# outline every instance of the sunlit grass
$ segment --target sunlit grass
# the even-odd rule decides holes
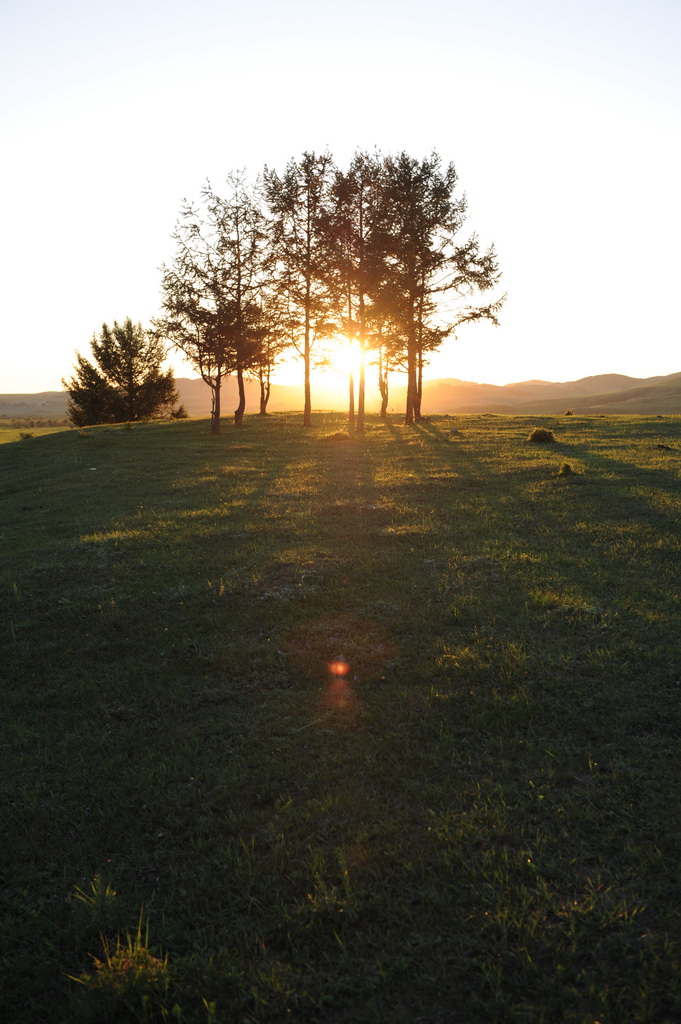
[[[315,429],[304,431],[297,415],[247,419],[244,428],[211,438],[206,421],[70,431],[3,447],[0,710],[4,751],[0,985],[8,1019],[98,1022],[126,1020],[410,1022],[488,1021],[673,1021],[681,1016],[680,930],[675,910],[679,855],[673,804],[679,780],[678,746],[680,567],[679,420],[568,417],[542,421],[557,439],[547,446],[527,442],[537,418],[437,417],[415,428],[369,418],[365,438],[336,445],[325,440],[347,428],[340,416],[317,416]]]
[[[22,426],[20,427],[4,426],[0,423],[0,444],[10,442],[21,441],[29,441],[34,438],[45,436],[57,432],[62,432],[69,428],[65,426],[47,427]]]

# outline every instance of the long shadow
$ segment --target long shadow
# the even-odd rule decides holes
[[[502,475],[480,465],[467,448],[468,442],[449,443],[432,422],[418,426],[419,433],[432,439],[430,457],[456,469],[470,463],[485,482],[482,502],[487,518],[484,530],[477,530],[471,542],[480,553],[513,552],[515,561],[528,567],[551,564],[551,579],[542,580],[538,572],[527,574],[532,583],[524,595],[517,590],[516,601],[534,604],[541,592],[574,596],[572,614],[580,616],[573,606],[583,604],[604,625],[612,615],[623,615],[642,626],[646,624],[651,638],[662,639],[680,605],[678,586],[679,547],[675,540],[679,516],[658,506],[641,494],[632,494],[632,486],[673,496],[679,481],[673,470],[645,468],[590,452],[587,445],[561,444],[559,452],[605,474],[618,473],[617,480],[589,482],[588,473],[562,480],[540,468],[528,476]],[[452,507],[461,503],[457,478],[451,482]],[[643,525],[641,536],[635,536],[640,521]]]
[[[584,893],[608,912],[610,888],[637,896],[639,854],[646,840],[645,773],[636,774],[638,759],[665,785],[669,777],[662,755],[645,760],[646,747],[669,739],[675,724],[653,718],[660,661],[629,644],[627,630],[641,618],[634,607],[624,630],[606,617],[604,596],[622,574],[622,560],[588,532],[589,520],[628,524],[648,503],[630,493],[631,466],[565,444],[560,451],[622,476],[603,496],[584,483],[545,480],[542,468],[515,479],[484,463],[467,440],[451,440],[432,422],[405,429],[388,422],[385,435],[401,455],[403,478],[381,488],[382,435],[336,445],[308,432],[270,466],[265,445],[242,432],[183,479],[182,506],[165,508],[164,517],[178,525],[207,502],[192,499],[192,483],[214,469],[249,461],[237,508],[195,519],[200,529],[186,534],[187,551],[150,547],[143,530],[132,535],[109,565],[121,604],[70,617],[67,604],[52,609],[52,625],[63,628],[74,657],[52,688],[59,715],[67,698],[86,710],[85,771],[74,739],[58,717],[40,755],[50,757],[34,809],[11,808],[52,834],[43,878],[51,895],[103,869],[139,903],[152,901],[152,926],[167,921],[158,941],[212,951],[217,946],[264,950],[263,934],[284,965],[299,943],[307,969],[347,977],[345,992],[354,993],[363,967],[394,931],[399,938],[391,969],[397,979],[408,951],[417,998],[405,990],[410,1017],[436,1005],[439,1020],[450,1020],[452,999],[437,992],[454,970],[458,990],[480,983],[475,969],[533,949],[534,933],[546,932],[547,949],[558,947]],[[639,930],[589,909],[571,936],[582,970],[601,926],[636,968],[645,946]],[[124,826],[97,803],[82,813],[91,771],[103,761],[128,810]],[[529,968],[519,982],[526,1018],[542,972],[556,991],[571,992],[582,974],[563,975],[542,952],[541,972]],[[144,570],[160,571],[171,556],[190,587],[171,596],[144,585]],[[27,722],[50,711],[43,685],[56,645],[44,654],[25,712]],[[243,556],[237,590],[207,588],[204,576],[225,574],[236,548]],[[586,522],[578,547],[567,543],[563,562],[556,555],[577,502]],[[342,655],[354,664],[358,681],[343,672],[327,679],[323,660]],[[394,982],[384,992],[366,987],[387,1014],[395,1007]],[[520,893],[511,926],[494,933],[494,922]],[[645,485],[675,482],[670,471],[646,470]],[[295,494],[297,473],[316,476],[305,494]],[[209,493],[219,499],[231,482],[218,473]],[[626,715],[640,729],[644,710],[646,735],[625,736]],[[654,639],[673,624],[670,612],[660,613]],[[339,1020],[358,1019],[363,1009],[355,1002]],[[33,652],[22,646],[18,655],[36,671]],[[652,865],[673,887],[662,857]],[[666,924],[663,918],[649,925],[645,940]],[[616,856],[626,843],[630,860],[622,867]],[[66,569],[71,551],[63,550],[57,569]],[[443,946],[447,952],[438,969],[432,959]],[[147,647],[131,647],[146,632]],[[346,878],[359,894],[354,906]],[[266,917],[279,900],[280,916]]]
[[[562,458],[579,459],[588,469],[593,468],[603,475],[611,473],[616,475],[616,479],[609,481],[607,493],[589,487],[589,476],[573,478],[566,483],[580,484],[579,497],[593,511],[595,520],[619,519],[637,521],[642,511],[654,510],[656,521],[665,520],[671,529],[677,526],[680,516],[661,510],[658,505],[653,506],[642,494],[631,494],[632,486],[673,494],[679,485],[679,472],[669,469],[644,467],[594,452],[587,443],[563,442],[550,450]],[[510,468],[507,474],[491,471],[474,458],[465,441],[458,444],[447,443],[443,432],[428,421],[418,425],[418,430],[443,446],[435,450],[454,467],[463,464],[472,465],[481,476],[498,491],[503,488],[507,496],[515,492],[522,497],[514,483],[523,483],[518,469]],[[546,479],[548,475],[545,471],[533,467],[529,472],[537,480]]]

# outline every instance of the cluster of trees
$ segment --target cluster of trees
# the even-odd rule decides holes
[[[345,171],[337,166],[329,154],[304,153],[300,159],[292,159],[281,174],[267,167],[254,184],[239,172],[227,177],[227,197],[221,197],[206,183],[199,204],[184,202],[174,234],[176,252],[172,262],[162,268],[163,313],[153,324],[156,338],[175,347],[191,362],[212,391],[211,430],[220,431],[222,381],[227,374],[236,375],[240,398],[233,422],[241,424],[245,406],[244,376],[251,375],[260,381],[260,412],[266,413],[272,369],[284,351],[292,349],[302,358],[304,370],[304,425],[312,425],[311,370],[324,356],[324,344],[336,336],[354,340],[360,353],[356,413],[353,381],[350,390],[350,416],[359,432],[364,428],[365,387],[364,369],[368,357],[378,364],[383,416],[387,408],[390,371],[398,369],[407,373],[406,423],[420,420],[423,372],[429,354],[465,322],[486,319],[496,322],[502,298],[475,305],[472,298],[493,288],[500,278],[495,248],[482,249],[475,235],[459,241],[466,210],[465,196],[455,197],[457,177],[453,164],[443,167],[437,152],[420,161],[403,152],[395,157],[358,151]]]
[[[69,394],[67,410],[71,423],[76,426],[135,421],[172,416],[178,418],[186,415],[183,408],[177,405],[179,399],[171,369],[163,370],[162,365],[166,357],[166,349],[157,336],[127,318],[121,325],[115,320],[112,328],[103,323],[99,336],[94,335],[91,342],[92,362],[77,352],[74,374],[69,380],[62,380],[62,384]]]
[[[476,235],[460,240],[466,212],[466,196],[455,196],[457,177],[453,164],[444,167],[437,152],[420,161],[403,152],[396,156],[357,152],[346,170],[336,166],[330,154],[307,153],[289,162],[281,174],[267,167],[254,183],[242,171],[227,176],[227,195],[219,196],[207,182],[197,205],[184,201],[173,237],[177,246],[172,262],[162,268],[162,313],[148,332],[128,320],[109,329],[106,324],[91,344],[94,363],[78,354],[74,376],[63,384],[70,394],[69,415],[75,425],[143,419],[163,415],[182,415],[171,371],[160,368],[169,344],[182,353],[212,390],[211,431],[220,431],[222,382],[228,374],[237,377],[239,400],[233,421],[240,426],[245,410],[245,376],[260,381],[260,414],[266,414],[273,368],[284,352],[292,350],[302,359],[304,370],[304,425],[312,424],[311,369],[325,358],[325,345],[341,337],[355,344],[359,354],[356,410],[354,378],[350,379],[349,417],[359,433],[364,429],[366,360],[377,363],[382,415],[386,415],[391,371],[407,372],[406,423],[421,420],[423,370],[430,354],[463,323],[483,319],[496,322],[503,298],[475,304],[473,298],[491,290],[500,278],[495,248],[482,249]]]

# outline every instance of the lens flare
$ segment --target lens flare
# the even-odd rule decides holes
[[[351,688],[343,676],[337,676],[330,682],[327,694],[327,700],[331,707],[338,709],[345,709],[355,698]]]
[[[346,724],[350,724],[353,717],[347,718],[348,714],[359,710],[359,702],[348,679],[351,669],[351,665],[341,657],[337,657],[327,663],[328,682],[323,699],[323,706],[326,712],[332,711],[341,712]]]

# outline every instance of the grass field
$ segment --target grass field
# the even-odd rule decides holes
[[[43,436],[68,429],[67,425],[41,427],[37,427],[26,425],[4,424],[0,423],[0,444],[12,442],[20,440],[29,441],[34,438]]]
[[[677,418],[438,417],[413,427],[370,419],[364,440],[342,440],[343,417],[320,415],[306,432],[297,415],[275,415],[211,437],[205,420],[61,432],[0,447],[2,830],[0,849],[0,1020],[14,1022],[322,1022],[330,1024],[477,1024],[481,1022],[624,1024],[681,1021],[680,609],[681,595],[681,420]],[[554,430],[554,445],[526,441],[535,425]]]

